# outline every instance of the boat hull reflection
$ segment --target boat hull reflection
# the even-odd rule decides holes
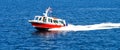
[[[37,35],[47,37],[53,37],[58,35],[59,34],[63,34],[63,35],[67,32],[59,31],[48,31],[38,30],[40,31],[36,31],[32,34],[39,36]]]

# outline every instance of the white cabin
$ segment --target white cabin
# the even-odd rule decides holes
[[[30,20],[29,22],[32,22],[43,23],[53,24],[66,26],[66,24],[65,20],[60,19],[51,17],[39,16],[35,16],[34,20]]]

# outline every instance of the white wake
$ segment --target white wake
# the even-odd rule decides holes
[[[88,25],[73,25],[69,24],[68,26],[60,28],[58,28],[48,29],[51,31],[84,31],[97,30],[107,29],[120,28],[120,23],[100,23],[102,24],[98,24]]]

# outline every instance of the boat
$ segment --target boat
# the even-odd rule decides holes
[[[44,14],[43,12],[43,16],[35,16],[33,20],[28,20],[30,24],[31,22],[32,26],[38,30],[47,30],[53,28],[59,28],[67,26],[67,24],[65,20],[59,18],[51,17],[53,16],[48,16],[49,12],[50,14],[51,8],[49,6],[48,10],[47,8]]]

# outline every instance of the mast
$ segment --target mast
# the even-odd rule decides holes
[[[51,8],[49,6],[48,9],[46,9],[45,13],[42,14],[46,17],[48,17],[48,13],[51,12]]]

